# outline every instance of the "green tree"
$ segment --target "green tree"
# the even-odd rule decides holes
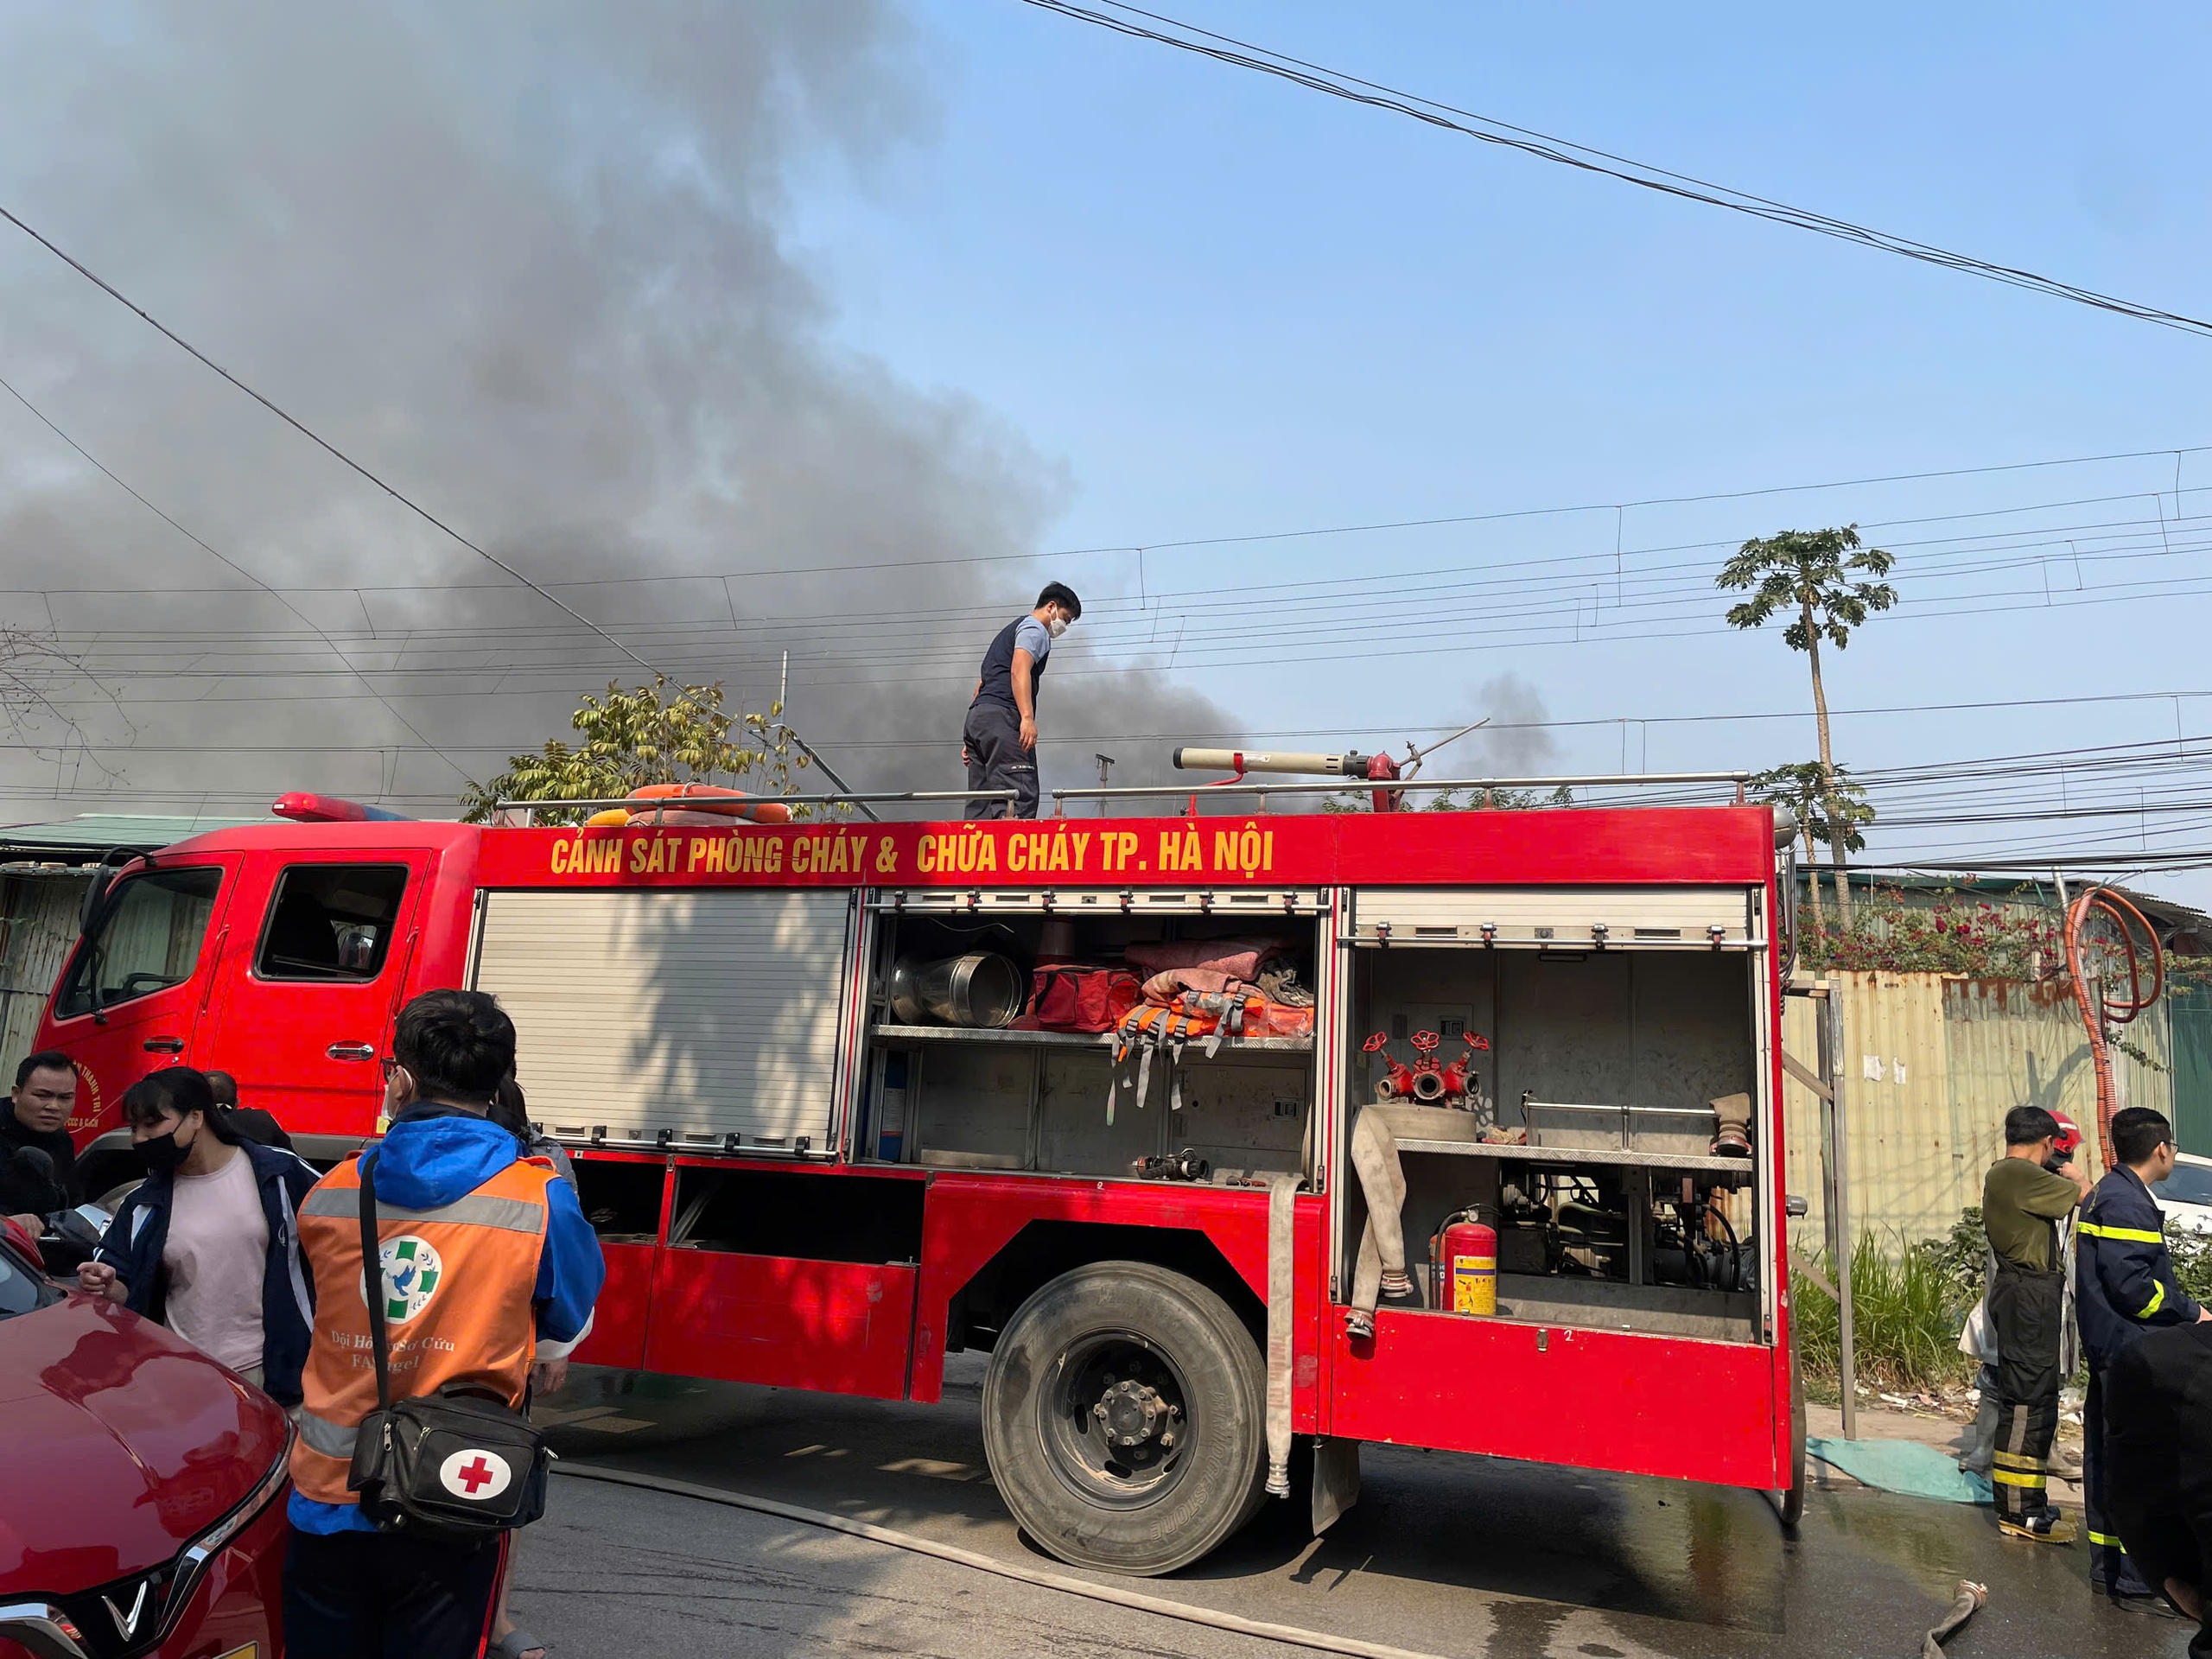
[[[1718,587],[1751,593],[1725,613],[1729,625],[1745,629],[1758,627],[1777,613],[1793,616],[1783,636],[1787,645],[1808,654],[1829,842],[1842,926],[1847,933],[1851,928],[1851,899],[1845,866],[1850,821],[1837,798],[1827,706],[1819,652],[1823,637],[1840,652],[1871,613],[1890,609],[1898,598],[1894,588],[1878,580],[1894,566],[1893,556],[1879,549],[1864,549],[1854,525],[1810,531],[1788,531],[1745,542],[1715,578]]]
[[[469,785],[461,798],[464,821],[476,823],[492,818],[500,800],[545,801],[621,799],[645,785],[693,781],[727,784],[760,772],[770,794],[793,793],[791,773],[809,765],[804,752],[795,753],[778,702],[766,714],[733,713],[724,708],[721,683],[671,688],[658,676],[652,683],[626,690],[611,681],[603,696],[586,696],[569,722],[582,741],[549,741],[539,753],[509,756],[505,770],[485,783]],[[587,813],[578,810],[539,813],[541,822],[579,823]]]
[[[1752,798],[1787,810],[1794,815],[1805,844],[1814,931],[1824,937],[1826,931],[1815,850],[1817,843],[1833,843],[1834,830],[1826,803],[1831,782],[1819,760],[1777,766],[1755,775],[1749,785]],[[1862,851],[1866,844],[1861,827],[1874,821],[1877,810],[1866,800],[1864,787],[1852,779],[1847,767],[1836,766],[1833,770],[1833,798],[1840,804],[1843,816],[1845,848],[1851,852]]]

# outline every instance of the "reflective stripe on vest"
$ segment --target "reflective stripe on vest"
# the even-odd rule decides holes
[[[447,1205],[427,1211],[410,1211],[379,1200],[378,1206],[378,1222],[451,1223],[537,1234],[545,1230],[547,1212],[543,1202],[484,1196],[480,1192],[470,1194]],[[332,1189],[318,1184],[301,1206],[299,1216],[335,1217],[358,1223],[359,1204],[359,1187]]]
[[[520,1160],[448,1205],[419,1212],[378,1202],[376,1226],[383,1270],[374,1277],[385,1300],[394,1399],[429,1395],[450,1385],[480,1390],[520,1406],[535,1349],[535,1292],[554,1172],[544,1163]],[[343,1505],[358,1501],[346,1484],[359,1424],[376,1407],[377,1394],[361,1250],[358,1160],[349,1158],[317,1185],[298,1208],[302,1247],[315,1281],[316,1314],[302,1385],[291,1465],[296,1489],[310,1500]]]
[[[2077,1230],[2085,1235],[2125,1242],[2161,1243],[2165,1241],[2161,1232],[2139,1229],[2105,1225],[2084,1220],[2077,1223]]]
[[[353,1454],[358,1432],[357,1427],[339,1425],[317,1416],[302,1408],[296,1408],[293,1415],[301,1440],[323,1456],[350,1460]]]

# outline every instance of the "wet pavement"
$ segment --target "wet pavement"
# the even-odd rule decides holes
[[[1497,1659],[1735,1659],[1738,1656],[1915,1656],[1962,1577],[1988,1584],[1991,1603],[1945,1649],[1961,1659],[2159,1659],[2184,1653],[2186,1629],[2096,1604],[2086,1586],[2087,1552],[2000,1539],[1986,1510],[1864,1491],[1814,1492],[1797,1538],[1785,1538],[1766,1499],[1754,1493],[1396,1448],[1366,1446],[1361,1503],[1317,1541],[1283,1503],[1206,1561],[1135,1587],[1193,1605],[1433,1653]],[[563,1480],[550,1519],[529,1535],[517,1573],[517,1610],[525,1624],[566,1621],[568,1653],[636,1651],[953,1653],[971,1659],[1007,1653],[1287,1654],[1301,1650],[1213,1632],[1015,1583],[868,1542],[677,1497]],[[563,1456],[823,1510],[1035,1567],[1122,1585],[1051,1560],[1020,1536],[987,1478],[977,1421],[981,1357],[954,1356],[942,1404],[918,1406],[581,1370],[567,1392],[547,1404]],[[942,1621],[957,1611],[969,1634],[949,1643]]]

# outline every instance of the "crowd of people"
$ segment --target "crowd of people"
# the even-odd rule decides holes
[[[400,1013],[385,1070],[385,1135],[323,1176],[296,1155],[269,1113],[239,1109],[230,1077],[177,1065],[149,1074],[124,1093],[120,1113],[148,1173],[120,1201],[79,1284],[166,1325],[289,1408],[296,1424],[284,1611],[288,1651],[297,1659],[391,1655],[542,1657],[544,1644],[513,1626],[503,1602],[512,1531],[457,1537],[397,1527],[360,1460],[365,1423],[379,1431],[395,1401],[474,1395],[516,1413],[563,1382],[568,1355],[588,1332],[605,1268],[563,1149],[534,1135],[517,1077],[515,1027],[489,995],[436,989],[415,997]],[[2007,1114],[2005,1153],[1985,1178],[1983,1216],[1990,1251],[1986,1297],[1961,1345],[1981,1353],[1986,1458],[2001,1530],[2039,1543],[2073,1543],[2080,1530],[2050,1502],[2047,1478],[2064,1381],[2087,1361],[2082,1471],[2092,1586],[2118,1605],[2199,1619],[2190,1654],[2212,1659],[2212,1316],[2177,1281],[2152,1189],[2176,1166],[2172,1125],[2158,1110],[2129,1107],[2111,1118],[2110,1170],[2093,1187],[2072,1160],[2081,1138],[2070,1122],[2037,1106]],[[48,1050],[22,1061],[0,1125],[0,1215],[30,1224],[84,1198],[68,1128],[79,1084],[69,1056]],[[372,1190],[384,1318],[366,1298],[363,1189]]]
[[[385,1134],[321,1176],[267,1112],[239,1108],[228,1076],[177,1065],[149,1074],[124,1093],[119,1109],[147,1174],[117,1203],[98,1251],[79,1269],[79,1286],[157,1322],[269,1393],[296,1422],[283,1611],[286,1652],[296,1659],[543,1658],[545,1643],[513,1625],[504,1604],[515,1522],[536,1518],[543,1484],[506,1524],[424,1525],[399,1487],[403,1471],[372,1457],[400,1402],[434,1401],[524,1418],[531,1395],[561,1387],[569,1355],[588,1333],[605,1270],[596,1236],[580,1209],[566,1153],[533,1135],[516,1073],[515,1027],[489,995],[441,989],[419,995],[400,1011],[385,1071]],[[30,1225],[85,1198],[68,1131],[79,1078],[68,1055],[46,1051],[24,1059],[0,1124],[0,1214]],[[489,1490],[465,1470],[423,1474],[466,1501]],[[384,1295],[371,1308],[365,1246],[374,1236]],[[373,1192],[371,1231],[362,1226],[364,1187]]]
[[[2147,1612],[2177,1611],[2201,1624],[2190,1654],[2212,1659],[2212,1624],[2204,1618],[2212,1575],[2212,1313],[2189,1296],[2177,1280],[2152,1187],[2173,1173],[2177,1149],[2170,1120],[2152,1108],[2125,1108],[2111,1116],[2108,1172],[2093,1187],[2072,1160],[2079,1138],[2071,1125],[2042,1107],[2018,1106],[2005,1117],[2005,1152],[1985,1178],[1983,1217],[1991,1254],[1985,1309],[1994,1357],[1982,1375],[1995,1431],[1989,1466],[1999,1529],[2010,1535],[2050,1544],[2069,1544],[2087,1530],[2093,1589],[2118,1605]],[[2050,1502],[2046,1485],[2063,1384],[2076,1370],[2076,1339],[2088,1376],[2083,1414],[2083,1520],[2080,1529]]]

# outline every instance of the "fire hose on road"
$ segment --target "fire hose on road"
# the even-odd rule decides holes
[[[1986,1602],[1988,1592],[1986,1586],[1963,1579],[1958,1585],[1956,1599],[1943,1620],[1926,1633],[1922,1649],[1922,1659],[1946,1659],[1942,1643],[1967,1623]]]
[[[642,1472],[566,1461],[553,1464],[555,1473],[712,1503],[836,1532],[1020,1582],[1205,1627],[1355,1659],[1442,1659],[1438,1655],[1268,1622],[1032,1567],[844,1516],[757,1496]],[[1946,1659],[1941,1643],[1961,1628],[1987,1600],[1986,1586],[1961,1580],[1954,1603],[1942,1621],[1924,1635],[1921,1659]]]

